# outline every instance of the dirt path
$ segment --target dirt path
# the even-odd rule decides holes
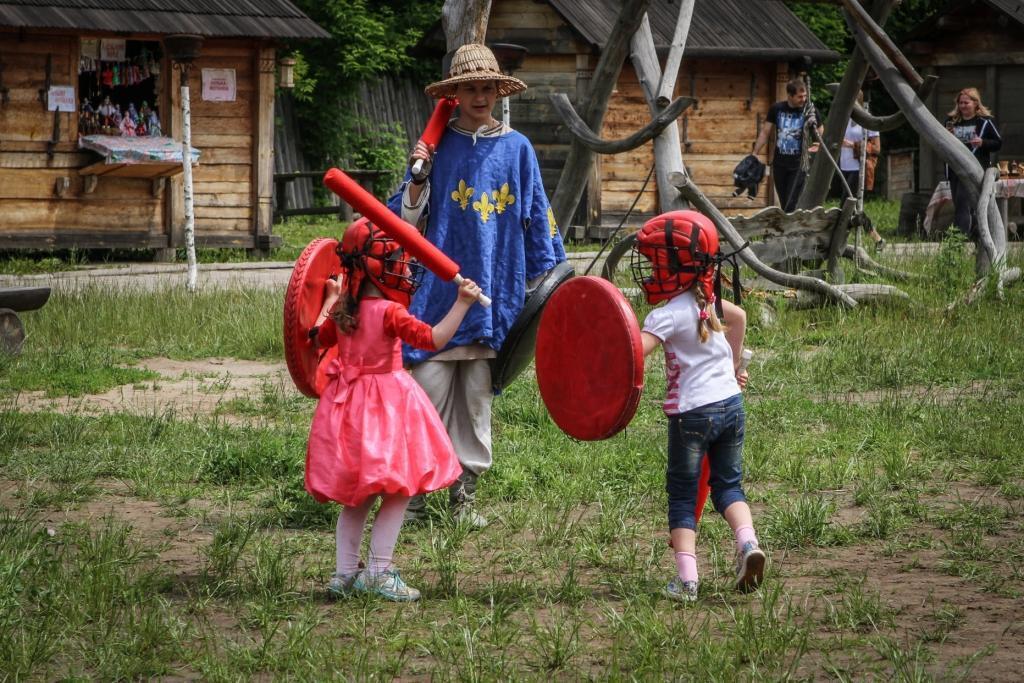
[[[212,415],[220,411],[227,421],[246,421],[230,412],[231,402],[237,399],[257,400],[265,390],[292,395],[298,394],[283,362],[271,363],[224,358],[212,358],[188,361],[179,361],[162,358],[151,358],[140,362],[136,367],[159,373],[162,379],[131,385],[122,385],[100,394],[90,394],[77,397],[48,397],[42,392],[26,392],[14,398],[14,406],[21,411],[54,411],[62,413],[102,414],[112,412],[143,414]]]

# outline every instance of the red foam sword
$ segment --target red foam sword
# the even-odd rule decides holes
[[[443,98],[438,101],[432,114],[419,140],[429,148],[432,144],[435,148],[443,136],[450,118],[459,101],[453,98]],[[411,170],[413,175],[419,174],[423,165],[423,159],[417,159],[414,163]]]
[[[464,278],[459,272],[459,267],[455,262],[429,241],[413,226],[396,215],[391,210],[344,172],[336,168],[329,169],[323,179],[324,185],[334,192],[398,243],[429,270],[442,279],[460,285]],[[482,293],[477,297],[480,304],[486,307],[491,306],[491,299]]]

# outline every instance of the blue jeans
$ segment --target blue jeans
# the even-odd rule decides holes
[[[666,476],[666,488],[668,496],[668,520],[670,529],[683,528],[696,530],[695,510],[702,459],[706,452],[710,461],[710,479],[711,499],[716,510],[721,514],[733,503],[746,500],[742,487],[742,450],[745,427],[745,414],[741,393],[725,400],[700,407],[682,414],[669,416],[668,461]]]

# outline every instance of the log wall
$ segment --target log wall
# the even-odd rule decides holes
[[[730,213],[756,211],[768,205],[767,180],[763,182],[757,198],[750,200],[745,197],[733,198],[732,170],[748,152],[771,105],[775,101],[776,79],[776,64],[767,62],[695,60],[683,60],[675,94],[695,96],[699,101],[678,120],[684,162],[701,189],[719,208],[728,209]],[[602,180],[601,210],[606,219],[623,215],[636,198],[654,162],[652,142],[635,150],[602,158],[600,175]],[[633,68],[627,64],[620,76],[617,91],[612,95],[601,136],[611,139],[627,136],[650,121],[649,109]],[[651,216],[658,208],[656,184],[652,177],[634,211]]]
[[[10,100],[0,104],[0,248],[124,247],[131,248],[182,246],[184,215],[181,175],[172,177],[163,190],[155,192],[151,180],[143,178],[99,177],[92,192],[85,192],[86,178],[78,172],[99,160],[97,155],[77,149],[77,113],[60,113],[58,144],[48,146],[54,131],[54,112],[47,112],[39,91],[44,87],[47,58],[51,65],[51,85],[78,85],[79,34],[0,32],[0,77]],[[199,245],[258,247],[257,233],[269,237],[273,136],[273,50],[251,41],[207,40],[190,77],[193,146],[201,150],[200,163],[194,170],[196,234]],[[164,58],[156,96],[164,134],[181,139],[180,77]],[[206,68],[235,68],[238,97],[235,102],[207,102],[202,99],[201,69]],[[125,36],[129,40],[158,40],[158,36]],[[67,185],[59,195],[57,185]]]
[[[77,113],[59,113],[59,133],[52,157],[47,155],[48,143],[53,137],[55,113],[46,111],[45,97],[40,101],[40,89],[44,88],[48,57],[51,65],[51,85],[74,85],[77,93],[79,43],[78,36],[0,32],[0,61],[3,65],[3,85],[9,89],[9,102],[0,104],[0,248],[79,246],[117,247],[165,245],[162,199],[153,197],[151,181],[131,178],[101,180],[93,193],[84,193],[84,181],[77,171],[97,160],[94,154],[77,150]],[[62,178],[68,185],[63,197],[57,197],[56,186]]]

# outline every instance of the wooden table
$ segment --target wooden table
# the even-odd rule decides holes
[[[1024,178],[1010,178],[998,179],[995,188],[997,201],[1002,215],[1004,225],[1009,237],[1009,218],[1008,201],[1012,198],[1024,198]],[[923,227],[925,234],[931,234],[935,218],[940,208],[945,204],[952,201],[948,181],[941,181],[936,187],[928,203],[923,220]]]

